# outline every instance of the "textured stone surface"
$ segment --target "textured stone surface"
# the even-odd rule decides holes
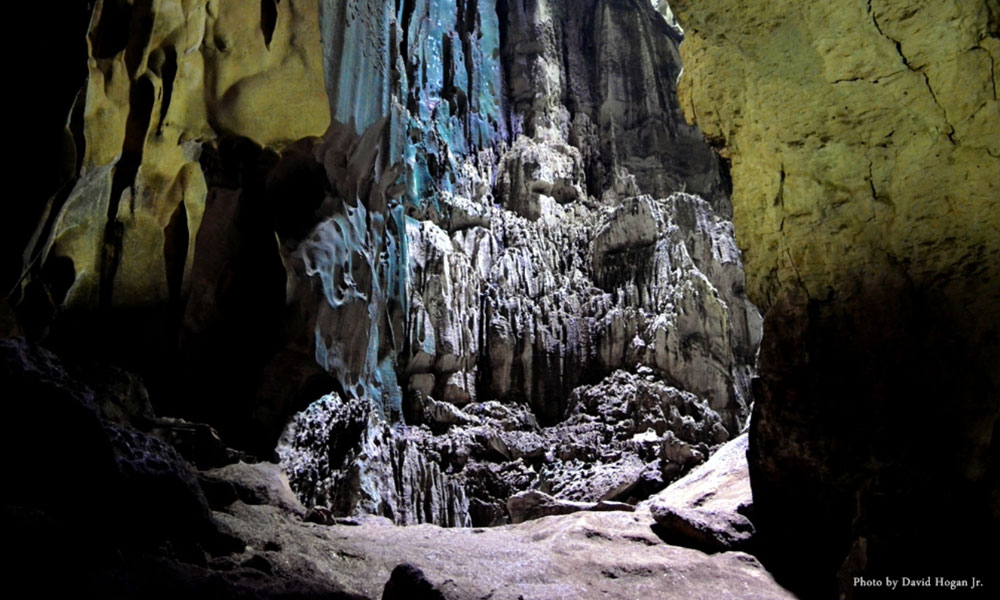
[[[803,286],[812,299],[845,290],[844,276],[881,277],[888,270],[898,270],[922,285],[940,273],[953,273],[954,286],[964,286],[966,280],[996,281],[1000,196],[1000,144],[993,132],[1000,117],[996,85],[996,4],[988,1],[935,3],[919,2],[905,7],[877,0],[799,10],[793,2],[775,2],[768,10],[753,14],[722,5],[707,7],[683,0],[672,4],[688,34],[682,47],[687,77],[682,77],[679,92],[686,116],[719,145],[732,163],[735,220],[747,264],[752,298],[768,309],[785,286]],[[968,297],[980,309],[995,308],[996,294],[984,293],[981,298]]]
[[[436,523],[447,526],[469,526],[468,503],[464,490],[449,472],[447,458],[428,451],[427,433],[419,430],[407,432],[394,429],[365,398],[346,402],[334,394],[313,403],[290,423],[279,444],[279,454],[296,492],[310,506],[328,507],[337,517],[359,514],[374,514],[387,516],[399,524]]]
[[[5,425],[3,440],[8,469],[19,478],[0,494],[5,540],[19,550],[6,563],[40,589],[61,594],[84,593],[91,597],[206,598],[452,598],[634,598],[647,593],[659,598],[708,598],[747,595],[763,598],[790,598],[754,558],[738,551],[711,555],[665,544],[655,533],[649,512],[595,512],[545,517],[515,526],[481,529],[417,525],[399,528],[383,517],[362,516],[330,525],[305,522],[283,478],[272,463],[238,463],[198,474],[169,446],[134,429],[104,420],[96,407],[107,399],[68,374],[58,357],[20,340],[1,340],[0,345],[0,382],[12,395],[16,428]],[[87,540],[87,552],[58,564],[59,578],[52,578],[51,553],[68,539]],[[38,451],[16,454],[37,431],[24,425],[47,421],[58,439],[33,438]],[[594,508],[621,509],[624,505],[601,502]],[[342,414],[338,423],[351,423]],[[68,502],[67,489],[76,492]]]
[[[673,483],[664,490],[652,497],[651,501],[671,506],[743,513],[747,514],[752,512],[753,498],[747,463],[748,435],[742,434],[717,449],[707,461]]]
[[[232,486],[232,500],[238,499],[248,504],[268,504],[279,507],[292,514],[303,518],[307,512],[292,491],[286,474],[274,463],[245,463],[241,461],[230,465],[206,471],[201,474],[199,482],[203,488],[221,484]]]
[[[44,349],[19,339],[0,340],[0,384],[8,393],[10,405],[3,433],[5,467],[14,479],[0,498],[4,508],[4,530],[11,532],[10,542],[20,549],[17,564],[35,570],[52,551],[53,545],[68,537],[90,540],[88,555],[66,569],[68,575],[78,575],[80,570],[106,568],[119,550],[137,553],[158,552],[186,562],[204,562],[205,552],[242,551],[242,545],[228,535],[213,516],[192,468],[170,445],[133,428],[103,420],[97,407],[107,403],[106,391],[92,389],[69,375],[61,360]]]
[[[677,47],[679,37],[645,0],[575,0],[567,2],[498,3],[507,20],[506,35],[502,38],[509,132],[518,147],[520,134],[539,142],[563,142],[563,163],[585,171],[588,179],[583,187],[593,197],[620,190],[632,181],[644,192],[660,197],[685,189],[714,201],[725,196],[716,161],[699,132],[685,123],[673,98],[680,65]],[[541,167],[557,175],[556,164]],[[556,196],[563,196],[573,187],[562,187]]]
[[[641,364],[707,400],[731,430],[738,429],[748,397],[747,367],[752,363],[757,313],[743,298],[739,258],[728,222],[714,213],[708,203],[694,196],[678,194],[660,201],[644,195],[600,208],[552,205],[552,217],[533,222],[502,212],[495,221],[494,235],[504,241],[490,271],[486,350],[492,372],[484,374],[494,397],[525,398],[544,422],[558,419],[569,393],[579,384],[594,382],[594,375]]]
[[[642,364],[707,400],[723,417],[725,426],[734,431],[746,414],[750,370],[760,317],[742,295],[742,273],[729,222],[713,213],[708,203],[692,195],[675,195],[663,200],[637,196],[620,207],[589,208],[580,204],[564,207],[552,202],[550,217],[534,222],[496,206],[485,210],[489,225],[460,230],[450,236],[432,222],[409,222],[408,231],[412,258],[408,355],[403,372],[409,375],[408,387],[461,405],[476,398],[477,389],[497,399],[526,400],[546,425],[562,418],[569,393],[579,384],[595,381],[597,375]]]
[[[416,393],[405,424],[390,425],[381,418],[377,407],[360,398],[346,402],[334,394],[316,402],[293,419],[278,444],[278,454],[294,488],[306,505],[330,512],[337,517],[368,513],[384,515],[399,523],[433,523],[445,525],[495,525],[517,519],[526,512],[521,501],[511,510],[512,497],[525,490],[547,497],[551,493],[557,512],[572,506],[576,510],[616,501],[637,503],[705,460],[709,453],[729,436],[718,415],[699,397],[666,385],[644,367],[642,377],[619,370],[597,385],[577,387],[570,399],[571,407],[559,424],[542,427],[528,407],[489,401],[473,402],[463,408]]]
[[[374,81],[389,81],[392,61],[404,63],[382,104],[356,106],[355,132],[344,130],[315,147],[331,189],[313,217],[320,220],[304,237],[285,237],[282,251],[300,324],[296,352],[314,356],[339,384],[336,394],[296,415],[278,449],[305,504],[329,509],[338,516],[370,511],[404,522],[496,524],[505,521],[507,497],[533,487],[571,501],[643,499],[702,460],[746,420],[749,404],[749,381],[759,336],[759,317],[744,295],[740,257],[735,245],[722,176],[701,134],[684,123],[672,92],[678,70],[675,33],[647,3],[582,2],[554,5],[499,5],[487,19],[478,5],[479,45],[462,41],[473,21],[449,2],[418,3],[396,14],[367,5],[341,34],[347,39],[368,31],[359,56],[327,48],[329,69],[342,73],[331,89],[349,89],[345,65],[356,59],[375,65]],[[383,173],[404,122],[411,136],[403,141],[403,189],[387,187],[394,177]],[[645,33],[628,63],[607,57],[634,26]],[[488,49],[499,35],[500,82],[487,80],[492,59],[457,61]],[[413,50],[403,57],[379,44],[378,32],[388,29]],[[414,36],[425,28],[442,33],[443,48],[432,38],[415,47]],[[335,415],[348,405],[351,425],[346,432]],[[333,113],[355,107],[334,97]],[[425,12],[440,19],[416,27]],[[600,39],[596,49],[585,41],[589,34]],[[708,198],[679,192],[687,186]],[[492,401],[512,406],[497,412]],[[497,135],[483,139],[483,126]]]
[[[513,524],[548,516],[569,514],[584,511],[619,511],[630,512],[634,510],[634,506],[626,503],[607,501],[591,503],[560,500],[536,490],[517,493],[507,500],[507,508]]]
[[[55,189],[47,183],[9,218],[16,223],[21,212],[35,214],[33,221],[20,224],[27,232],[16,277],[2,276],[29,336],[47,336],[51,345],[85,354],[100,353],[144,374],[159,408],[228,426],[249,421],[252,401],[220,402],[221,389],[237,380],[238,396],[253,395],[260,384],[256,377],[234,378],[233,372],[262,371],[274,347],[282,303],[283,276],[269,211],[260,205],[264,171],[276,160],[276,152],[299,138],[323,135],[331,121],[325,86],[318,2],[314,0],[268,1],[249,7],[240,2],[216,1],[138,3],[112,0],[90,3],[60,20],[80,19],[82,26],[59,45],[67,50],[61,62],[81,69],[60,85],[79,85],[61,117],[51,119],[64,128],[54,154],[60,172]],[[255,331],[245,325],[250,314],[258,325]],[[191,381],[205,384],[192,393]],[[216,359],[206,368],[205,355]],[[90,339],[83,350],[79,338]]]
[[[220,440],[273,461],[274,443],[296,490],[309,507],[343,516],[374,512],[401,523],[494,524],[505,521],[508,496],[535,487],[569,501],[640,500],[696,464],[744,424],[750,405],[749,383],[759,337],[759,316],[745,298],[741,260],[733,238],[725,173],[699,131],[685,123],[675,96],[679,32],[645,0],[544,2],[302,0],[240,10],[231,2],[96,3],[89,41],[90,71],[69,128],[84,151],[71,186],[53,204],[28,252],[18,309],[32,330],[68,352],[91,352],[83,338],[143,375],[159,418],[154,431],[203,467],[220,467],[241,457]]]
[[[671,543],[711,551],[748,549],[755,530],[751,522],[753,501],[746,456],[749,436],[742,434],[715,451],[710,459],[651,498],[648,507],[655,521],[662,529],[658,532]]]
[[[651,513],[657,524],[657,532],[669,543],[698,549],[708,552],[746,549],[753,535],[754,529],[749,519],[736,513],[727,513],[679,508],[654,502],[650,507]]]
[[[587,512],[543,518],[518,525],[487,529],[442,529],[435,526],[392,527],[320,526],[294,522],[274,508],[236,504],[226,513],[217,514],[252,548],[279,547],[279,551],[263,552],[279,576],[295,573],[311,578],[326,578],[343,589],[369,598],[416,597],[421,590],[429,597],[460,600],[489,597],[513,600],[523,598],[569,599],[586,598],[713,598],[726,597],[791,598],[751,556],[737,551],[706,555],[699,551],[666,545],[651,531],[651,517],[621,512]],[[405,596],[382,595],[387,583],[402,563],[410,563],[409,576],[394,575],[392,581],[411,587]]]
[[[95,3],[89,35],[89,77],[76,106],[83,128],[76,133],[80,166],[76,187],[62,198],[52,198],[51,218],[30,254],[42,262],[68,260],[68,281],[60,281],[55,301],[79,308],[146,306],[167,301],[187,287],[195,252],[195,239],[206,204],[207,184],[198,162],[202,144],[226,136],[246,137],[263,146],[281,145],[305,136],[323,134],[330,121],[323,87],[317,3],[309,0],[278,3],[268,28],[260,11],[247,10],[238,2],[169,2],[152,6],[112,0]]]
[[[749,296],[767,311],[760,361],[761,377],[750,440],[750,468],[759,538],[778,577],[804,595],[854,594],[853,577],[906,570],[932,573],[989,572],[991,561],[976,553],[974,537],[998,527],[997,420],[1000,409],[1000,235],[1000,159],[997,87],[1000,8],[992,1],[899,4],[874,0],[829,5],[771,2],[765,10],[746,11],[737,3],[702,3],[679,0],[670,3],[687,36],[681,50],[686,64],[679,91],[685,113],[732,163],[734,220],[747,263]],[[955,515],[953,521],[916,528],[912,525],[930,513]]]

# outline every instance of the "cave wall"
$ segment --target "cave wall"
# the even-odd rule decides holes
[[[700,132],[685,122],[676,98],[681,33],[665,8],[642,1],[331,0],[242,4],[223,2],[95,2],[86,39],[88,73],[66,125],[79,160],[63,190],[50,198],[27,250],[13,304],[27,333],[69,357],[101,357],[143,374],[157,413],[210,423],[234,446],[272,459],[275,448],[303,500],[342,515],[377,512],[403,523],[431,521],[451,525],[503,522],[507,496],[533,486],[577,500],[642,499],[701,460],[745,423],[761,319],[745,295],[741,257],[733,239],[727,175]]]
[[[280,337],[283,271],[274,237],[272,209],[262,199],[264,172],[278,160],[278,151],[299,138],[322,135],[330,125],[316,2],[261,2],[252,6],[231,2],[129,2],[115,0],[81,3],[76,34],[61,42],[64,63],[82,68],[81,88],[70,93],[62,116],[48,115],[63,126],[63,143],[46,153],[66,171],[54,183],[40,186],[10,210],[11,220],[26,232],[20,264],[3,273],[4,284],[14,286],[10,299],[27,334],[67,353],[104,356],[145,374],[164,409],[215,422],[242,412],[235,398],[252,392],[258,378],[237,375],[262,369]]]
[[[271,23],[260,13],[231,2],[162,3],[109,1],[95,3],[88,35],[89,75],[73,109],[81,127],[75,132],[80,163],[74,187],[65,198],[54,197],[49,206],[50,220],[39,234],[32,256],[43,263],[65,258],[66,279],[53,300],[86,310],[102,307],[138,307],[165,303],[189,284],[198,230],[203,216],[209,187],[198,161],[202,146],[225,136],[246,138],[263,147],[278,147],[305,136],[323,134],[329,123],[322,73],[317,9],[313,2],[278,2]]]
[[[775,1],[751,12],[733,3],[701,3],[678,0],[670,3],[687,36],[681,47],[685,68],[679,91],[683,110],[731,163],[734,219],[746,263],[749,296],[767,312],[750,452],[760,533],[771,536],[772,568],[792,589],[809,594],[855,593],[852,577],[910,572],[955,572],[988,564],[969,544],[976,531],[996,531],[998,517],[996,456],[1000,379],[1000,169],[998,75],[1000,52],[1000,6],[995,2],[895,3],[876,0],[830,4]],[[926,519],[927,514],[949,515],[947,523]]]

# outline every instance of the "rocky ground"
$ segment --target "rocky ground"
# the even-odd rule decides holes
[[[649,508],[617,503],[567,503],[551,517],[514,511],[525,519],[523,523],[490,528],[445,528],[428,524],[402,527],[383,517],[335,518],[327,512],[303,508],[278,466],[229,452],[210,428],[200,425],[202,436],[184,435],[200,426],[154,417],[140,382],[125,372],[112,370],[85,378],[49,352],[13,337],[1,341],[0,382],[19,408],[14,420],[4,420],[4,463],[16,485],[5,487],[3,525],[7,542],[20,550],[4,567],[41,593],[71,593],[103,598],[428,598],[466,599],[481,598],[711,598],[728,597],[791,598],[750,554],[720,546],[703,551],[667,543],[676,524],[656,525],[661,498]],[[60,578],[45,577],[55,551],[73,539],[84,550],[59,566]],[[741,437],[717,456],[742,455]],[[715,459],[693,474],[720,471]]]

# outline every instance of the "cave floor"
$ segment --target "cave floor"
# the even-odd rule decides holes
[[[366,598],[411,598],[421,587],[436,590],[426,597],[507,599],[670,598],[686,599],[749,598],[792,598],[751,555],[740,552],[709,554],[664,543],[654,532],[652,515],[642,508],[635,512],[587,512],[547,517],[519,524],[490,528],[443,528],[433,525],[395,526],[383,518],[367,518],[354,524],[322,525],[303,521],[271,505],[250,505],[238,501],[214,515],[248,545],[243,554],[224,559],[293,580],[332,582],[337,589]],[[396,586],[394,592],[385,587],[391,576]],[[396,568],[405,562],[417,569]],[[230,576],[247,576],[236,570]]]

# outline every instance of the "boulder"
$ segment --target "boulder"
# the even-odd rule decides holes
[[[746,456],[748,435],[744,433],[717,449],[708,460],[649,499],[646,504],[659,528],[658,533],[669,543],[696,548],[708,552],[732,550],[750,550],[755,530],[750,520],[753,514],[753,499]]]
[[[515,495],[508,499],[507,507],[511,522],[515,524],[552,515],[560,515],[583,511],[635,511],[635,506],[626,503],[609,501],[603,501],[592,503],[560,500],[536,490],[529,490]]]

